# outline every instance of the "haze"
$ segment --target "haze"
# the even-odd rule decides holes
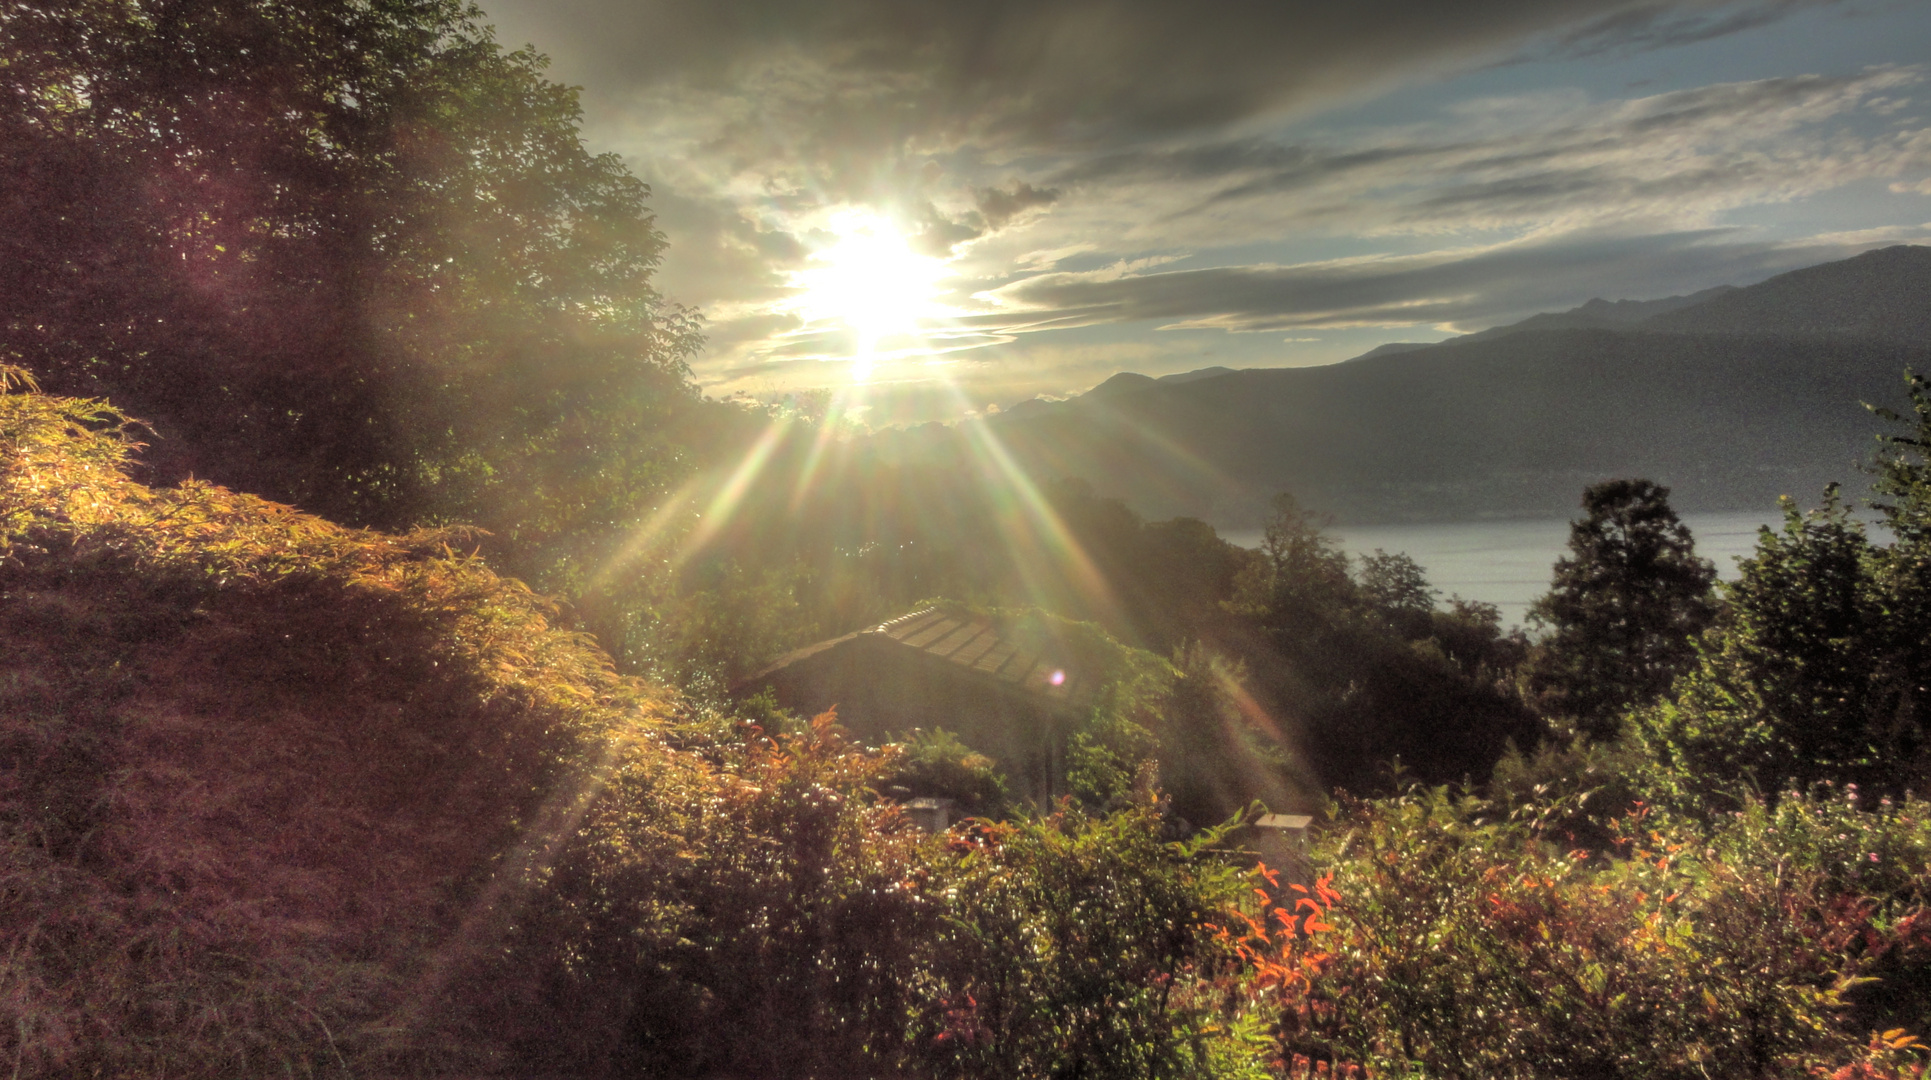
[[[1652,298],[1734,283],[1931,235],[1931,106],[1925,101],[1931,18],[1922,4],[1868,0],[1378,3],[1225,3],[1202,7],[1150,3],[656,2],[495,0],[486,7],[503,40],[549,53],[555,77],[584,86],[587,136],[652,184],[659,225],[671,239],[659,286],[707,317],[709,345],[695,367],[713,395],[835,387],[874,423],[935,418],[1081,391],[1122,368],[1157,375],[1208,366],[1269,367],[1332,363],[1391,340],[1432,341],[1599,298]],[[881,331],[878,296],[915,310]],[[858,270],[840,259],[858,238],[874,250]]]

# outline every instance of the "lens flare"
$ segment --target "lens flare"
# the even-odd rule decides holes
[[[887,218],[867,211],[849,211],[834,219],[831,229],[836,241],[811,256],[814,265],[793,273],[791,283],[800,295],[788,306],[811,326],[829,323],[849,329],[856,339],[852,377],[854,382],[866,382],[880,356],[923,351],[921,336],[923,323],[952,315],[938,300],[947,271],[943,261],[915,251],[905,235]]]

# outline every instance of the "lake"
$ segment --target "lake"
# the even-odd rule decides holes
[[[1531,519],[1418,525],[1335,527],[1328,530],[1350,554],[1369,554],[1378,549],[1406,553],[1425,569],[1430,582],[1445,598],[1453,594],[1498,605],[1506,624],[1523,624],[1530,603],[1548,591],[1554,561],[1566,552],[1570,524],[1567,519]],[[1736,558],[1753,553],[1759,526],[1781,527],[1782,516],[1775,508],[1761,512],[1681,515],[1690,529],[1698,554],[1715,562],[1722,579],[1736,578]],[[1263,534],[1262,530],[1239,530],[1220,534],[1240,546],[1259,547]]]

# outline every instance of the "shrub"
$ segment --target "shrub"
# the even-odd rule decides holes
[[[1221,1075],[1241,1057],[1206,982],[1231,957],[1215,928],[1239,893],[1239,875],[1207,854],[1214,832],[1185,845],[1163,842],[1161,810],[1153,800],[1143,800],[1107,817],[1088,816],[1068,806],[1047,817],[998,824],[969,823],[951,834],[952,861],[935,876],[946,916],[924,967],[926,1009],[912,1028],[920,1063],[936,1077],[1072,1076],[1100,1078]]]
[[[1335,898],[1319,948],[1329,956],[1308,992],[1322,1006],[1297,1038],[1332,1057],[1366,1061],[1386,1071],[1417,1069],[1429,1075],[1647,1077],[1803,1075],[1814,1065],[1852,1060],[1867,1043],[1873,1009],[1859,1009],[1858,991],[1890,956],[1916,964],[1917,901],[1883,900],[1846,877],[1821,828],[1841,812],[1794,809],[1772,827],[1760,808],[1713,837],[1650,822],[1642,811],[1620,820],[1617,854],[1608,859],[1556,845],[1525,815],[1492,819],[1487,803],[1415,787],[1397,798],[1341,806],[1315,859],[1330,867]],[[1922,880],[1917,842],[1902,839],[1918,826],[1865,821],[1901,854],[1884,881]]]

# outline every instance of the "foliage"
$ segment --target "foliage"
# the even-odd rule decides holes
[[[609,604],[612,619],[586,618],[623,668],[678,687],[695,697],[721,702],[732,682],[753,672],[762,662],[820,633],[804,606],[814,575],[799,565],[748,568],[735,562],[704,564],[680,575],[655,575],[645,568],[628,582],[622,602]]]
[[[1533,605],[1529,619],[1553,631],[1530,667],[1531,684],[1546,697],[1548,710],[1575,717],[1593,735],[1606,738],[1623,708],[1657,699],[1694,660],[1693,640],[1715,617],[1713,565],[1694,555],[1691,535],[1667,503],[1668,489],[1646,480],[1613,480],[1590,486],[1583,494],[1584,517],[1572,523],[1568,554],[1557,561],[1551,591]]]
[[[1278,732],[1270,732],[1254,714],[1245,665],[1199,641],[1177,652],[1172,661],[1178,673],[1154,730],[1160,741],[1160,781],[1177,815],[1191,825],[1227,820],[1257,799],[1268,805],[1286,808],[1300,801],[1291,757]]]
[[[1210,835],[1189,846],[1162,842],[1162,815],[1154,801],[1143,800],[1108,817],[1091,817],[1066,808],[1048,817],[956,829],[951,842],[959,858],[942,876],[949,916],[926,971],[943,1011],[924,1015],[915,1031],[922,1064],[938,1077],[1152,1077],[1224,1075],[1239,1062],[1217,1000],[1201,986],[1225,955],[1213,928],[1237,894],[1238,876],[1206,855]]]
[[[905,798],[918,797],[951,798],[962,815],[995,818],[1006,814],[1010,797],[1004,779],[991,759],[965,745],[956,735],[940,727],[929,731],[920,729],[907,733],[901,745],[901,756],[896,767],[884,779],[881,786],[888,791],[903,790]]]
[[[695,798],[706,784],[700,762],[668,752],[662,737],[678,729],[672,704],[650,688],[618,678],[585,638],[555,628],[549,603],[452,548],[460,534],[430,531],[397,537],[347,530],[263,500],[198,483],[157,491],[124,475],[136,428],[99,402],[8,392],[0,395],[0,775],[0,831],[8,918],[0,929],[0,1055],[19,1076],[118,1074],[202,1076],[480,1066],[501,1043],[473,1020],[479,987],[517,984],[517,972],[490,971],[491,952],[577,814],[613,771],[631,771]]]
[[[1355,587],[1348,574],[1348,557],[1323,530],[1327,521],[1301,507],[1291,494],[1282,492],[1273,498],[1273,516],[1267,524],[1261,549],[1262,557],[1245,569],[1236,583],[1237,595],[1230,606],[1271,629],[1306,633],[1332,624],[1353,606]]]
[[[1528,656],[1529,646],[1525,635],[1518,629],[1505,634],[1502,629],[1501,612],[1496,604],[1467,600],[1457,595],[1450,597],[1446,610],[1433,612],[1429,636],[1445,656],[1472,680],[1489,683],[1512,682]]]
[[[582,1068],[586,1059],[617,1075],[737,1075],[820,1077],[892,1071],[906,1051],[907,1020],[929,1005],[918,993],[922,944],[934,934],[943,907],[926,886],[933,848],[872,786],[893,765],[893,756],[853,752],[827,712],[801,733],[720,743],[708,754],[720,770],[708,803],[678,805],[683,793],[655,790],[652,776],[624,773],[612,778],[612,795],[593,806],[516,939],[513,963],[541,969],[541,1014],[570,1017],[576,1040],[559,1043],[553,1031],[528,1030],[522,1059],[563,1074]],[[509,1000],[505,1017],[527,1006]]]
[[[1889,962],[1921,971],[1931,942],[1918,927],[1920,896],[1867,892],[1828,869],[1829,859],[1791,857],[1817,844],[1833,849],[1842,814],[1797,801],[1774,825],[1761,802],[1711,837],[1648,821],[1642,811],[1620,820],[1616,856],[1605,860],[1552,843],[1538,812],[1496,819],[1482,802],[1418,787],[1391,799],[1342,805],[1314,859],[1330,871],[1335,900],[1319,914],[1333,927],[1314,938],[1323,962],[1308,974],[1309,1021],[1294,1029],[1301,1046],[1325,1056],[1357,1059],[1389,1073],[1417,1069],[1427,1075],[1651,1077],[1805,1075],[1812,1067],[1843,1064],[1865,1053],[1872,1010],[1858,1011],[1863,980]],[[1874,883],[1922,878],[1923,820],[1913,811],[1866,826],[1895,839],[1860,852]]]
[[[6,921],[0,933],[0,1058],[18,1075],[692,1075],[844,1076],[926,1072],[1016,1076],[1081,1067],[1090,1075],[1251,1074],[1249,1047],[1220,1028],[1213,995],[1188,991],[1219,955],[1203,923],[1227,901],[1234,877],[1200,846],[1167,845],[1151,800],[1104,819],[1074,811],[998,827],[999,844],[921,836],[877,790],[900,759],[847,746],[828,715],[803,730],[769,733],[697,715],[646,685],[619,677],[586,639],[554,628],[546,602],[449,547],[451,532],[394,537],[346,529],[207,484],[152,490],[124,475],[134,429],[97,402],[0,393],[0,807]]]
[[[1222,638],[1227,655],[1245,666],[1252,711],[1267,718],[1294,753],[1302,785],[1374,789],[1383,783],[1387,764],[1398,759],[1430,780],[1467,779],[1488,774],[1511,740],[1527,746],[1540,738],[1542,724],[1525,708],[1514,687],[1513,672],[1522,644],[1501,634],[1499,612],[1458,600],[1447,612],[1433,609],[1433,594],[1419,566],[1405,556],[1380,554],[1366,561],[1359,580],[1350,576],[1348,558],[1324,532],[1320,520],[1283,494],[1260,557],[1243,570],[1227,608],[1240,619]]]
[[[1765,787],[1833,778],[1900,789],[1922,774],[1922,753],[1897,667],[1912,661],[1894,651],[1902,645],[1888,611],[1880,557],[1832,491],[1821,510],[1803,516],[1787,500],[1782,532],[1762,531],[1755,554],[1741,564],[1741,578],[1725,589],[1729,602],[1694,671],[1680,683],[1673,699],[1637,713],[1636,730],[1664,769],[1657,774],[1658,793],[1699,800],[1743,782]]]
[[[1613,847],[1616,820],[1640,806],[1642,796],[1650,793],[1654,764],[1640,744],[1634,739],[1598,740],[1574,729],[1553,731],[1549,737],[1526,752],[1512,745],[1497,763],[1485,790],[1498,812],[1534,814],[1542,833],[1569,847],[1604,853]]]
[[[1869,407],[1877,417],[1906,430],[1884,432],[1879,435],[1880,450],[1870,469],[1874,476],[1873,491],[1878,497],[1872,502],[1901,546],[1918,551],[1931,543],[1931,384],[1913,370],[1903,374],[1910,406],[1909,417],[1889,408]]]
[[[1371,613],[1382,620],[1397,634],[1408,638],[1425,637],[1430,629],[1430,620],[1435,611],[1438,591],[1428,584],[1424,570],[1409,555],[1377,549],[1372,555],[1362,556],[1357,580],[1362,599]]]
[[[1674,699],[1638,714],[1636,729],[1658,762],[1653,787],[1659,796],[1696,805],[1741,783],[1767,789],[1831,779],[1894,794],[1921,788],[1931,773],[1931,746],[1921,714],[1931,663],[1924,646],[1931,635],[1931,540],[1922,523],[1931,519],[1923,449],[1931,435],[1931,388],[1907,372],[1914,427],[1880,436],[1880,451],[1873,466],[1879,509],[1894,541],[1877,547],[1830,487],[1820,508],[1805,516],[1787,499],[1782,531],[1762,530],[1755,555],[1741,564],[1741,579],[1728,587],[1726,612]],[[1892,422],[1907,422],[1898,412],[1876,410]]]
[[[498,560],[554,589],[576,588],[686,468],[694,433],[678,429],[696,405],[683,363],[698,342],[693,317],[659,300],[650,283],[664,244],[645,205],[647,190],[613,155],[592,156],[581,146],[576,92],[545,79],[541,56],[498,48],[476,9],[452,0],[270,4],[253,0],[100,2],[19,7],[0,22],[0,91],[11,104],[0,121],[6,176],[0,221],[0,357],[28,358],[51,390],[112,398],[150,420],[159,437],[146,465],[157,478],[207,477],[356,524],[393,528],[464,521],[484,527]]]

